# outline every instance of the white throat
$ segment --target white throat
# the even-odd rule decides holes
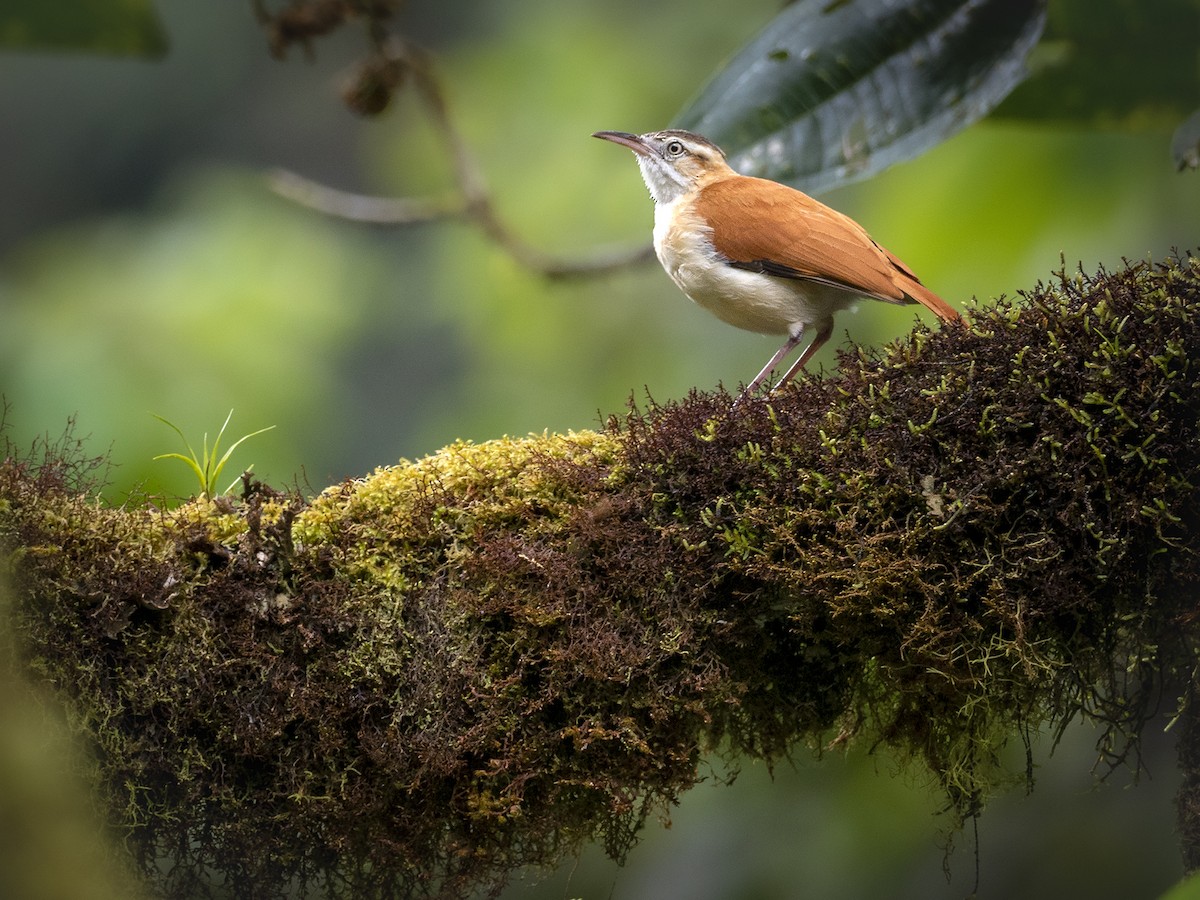
[[[687,192],[690,186],[689,182],[673,168],[656,158],[638,155],[637,160],[644,182],[656,204],[669,204]]]

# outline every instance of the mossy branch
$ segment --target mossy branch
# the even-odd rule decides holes
[[[21,594],[15,619],[32,669],[67,697],[93,745],[111,806],[147,865],[169,856],[164,891],[187,897],[215,870],[236,896],[268,897],[305,889],[341,896],[462,895],[528,864],[550,864],[597,837],[620,859],[646,820],[694,784],[705,752],[768,758],[855,741],[886,745],[936,774],[957,817],[975,815],[995,788],[1029,773],[1004,771],[999,752],[1005,743],[1083,716],[1104,724],[1103,753],[1121,763],[1150,717],[1172,715],[1196,664],[1200,529],[1200,259],[1070,277],[974,312],[968,329],[922,330],[883,351],[845,354],[835,374],[735,408],[722,392],[631,413],[602,431],[453,445],[433,456],[330,488],[311,502],[249,482],[241,499],[198,500],[168,514],[148,507],[107,508],[62,484],[61,466],[10,459],[0,468],[0,529]],[[1189,865],[1198,859],[1199,814],[1180,800]]]

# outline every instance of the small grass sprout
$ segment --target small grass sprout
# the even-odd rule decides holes
[[[232,490],[234,482],[223,492],[218,492],[215,487],[226,464],[237,447],[249,438],[273,429],[274,425],[254,431],[239,438],[218,458],[220,443],[233,413],[231,409],[209,449],[207,431],[203,438],[202,453],[197,455],[180,428],[166,418],[152,413],[153,416],[176,432],[187,448],[188,455],[175,452],[156,455],[153,459],[178,459],[187,465],[193,472],[198,480],[203,497],[209,499]]]

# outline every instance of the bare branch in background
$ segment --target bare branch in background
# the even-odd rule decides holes
[[[484,175],[467,143],[453,123],[442,87],[434,72],[431,56],[426,51],[397,37],[386,37],[381,20],[371,19],[372,54],[359,67],[344,94],[347,104],[363,115],[375,115],[387,108],[396,89],[408,82],[417,93],[435,131],[452,162],[456,190],[451,196],[395,198],[350,193],[319,183],[291,171],[277,170],[270,177],[270,187],[281,196],[329,216],[377,225],[403,226],[458,218],[476,227],[520,265],[551,279],[601,275],[652,259],[652,249],[648,244],[599,252],[582,258],[560,257],[545,253],[518,237],[497,213]],[[294,27],[298,13],[294,7],[274,18],[264,11],[261,0],[256,1],[257,14],[270,35],[273,54],[280,56],[291,42],[301,42],[311,52],[307,39],[332,28],[328,15],[302,17],[320,19],[312,35]]]
[[[361,223],[383,225],[410,225],[466,215],[466,205],[460,198],[448,197],[441,200],[433,198],[393,198],[348,192],[327,186],[286,169],[278,169],[269,173],[269,185],[274,192],[285,198],[327,215]]]

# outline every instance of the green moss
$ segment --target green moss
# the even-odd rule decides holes
[[[338,549],[336,564],[340,573],[401,591],[420,581],[429,569],[424,552],[430,546],[448,544],[447,554],[470,553],[478,533],[536,523],[536,527],[553,530],[572,510],[579,497],[577,492],[555,475],[551,462],[610,468],[615,461],[620,442],[613,436],[590,431],[489,441],[481,444],[458,442],[423,460],[377,469],[373,475],[327,489],[295,520],[294,536],[299,545],[333,547]]]
[[[713,751],[775,760],[800,748],[880,743],[935,775],[956,818],[977,813],[996,789],[1032,773],[1004,768],[1004,744],[1083,715],[1103,725],[1102,749],[1117,760],[1153,712],[1152,697],[1189,676],[1194,666],[1200,469],[1200,262],[1184,259],[1060,281],[975,311],[969,327],[925,332],[876,352],[846,353],[835,376],[732,408],[727,394],[700,394],[613,420],[607,430],[463,444],[332,487],[310,502],[254,484],[238,500],[196,501],[171,514],[101,507],[56,475],[63,467],[10,460],[0,466],[0,531],[24,594],[17,614],[30,668],[68,697],[96,752],[114,815],[150,870],[163,853],[175,858],[163,892],[187,897],[214,871],[238,895],[455,896],[500,883],[520,865],[551,864],[593,839],[621,859],[646,821],[696,782],[698,760]]]

